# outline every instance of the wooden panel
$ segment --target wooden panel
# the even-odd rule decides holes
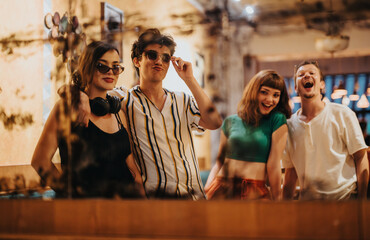
[[[275,239],[369,239],[370,233],[370,206],[367,202],[363,204],[357,201],[339,202],[254,202],[232,201],[160,201],[148,200],[144,201],[112,200],[55,200],[51,201],[33,200],[1,200],[0,205],[0,238],[6,236],[26,235],[57,236],[81,236],[97,238],[104,237],[137,238],[148,239],[152,238],[163,239]]]
[[[307,59],[308,60],[317,60],[322,71],[324,75],[341,74],[366,73],[370,73],[369,63],[370,65],[370,56],[360,56],[358,57],[353,57],[331,58],[319,58]],[[278,73],[285,77],[293,77],[294,73],[294,66],[306,59],[293,59],[291,60],[261,61],[259,66],[259,70],[266,69],[274,69],[278,71]]]
[[[361,228],[361,239],[370,239],[370,202],[368,201],[363,201],[361,205],[363,207],[359,210],[360,212],[362,217]]]

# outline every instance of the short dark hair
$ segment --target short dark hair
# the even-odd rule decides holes
[[[139,60],[141,60],[142,55],[146,47],[151,44],[159,44],[159,45],[168,47],[172,56],[174,54],[175,50],[176,44],[171,36],[162,34],[161,33],[157,28],[152,28],[145,31],[139,36],[138,40],[134,42],[133,47],[132,45],[131,55],[132,61],[135,57]],[[139,70],[135,65],[135,68],[139,76]]]
[[[313,65],[319,70],[320,76],[320,81],[324,81],[324,76],[321,70],[317,61],[313,61],[305,60],[303,61],[297,65],[295,65],[294,70],[294,82],[296,82],[296,74],[298,70],[301,66],[308,65]]]

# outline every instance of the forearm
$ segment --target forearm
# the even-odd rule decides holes
[[[120,86],[122,87],[115,88],[111,90],[108,91],[108,94],[111,96],[116,96],[120,98],[121,100],[121,98],[125,98],[125,95],[126,97],[128,91],[127,90],[124,86]]]
[[[139,195],[144,198],[146,197],[145,190],[143,184],[142,178],[138,170],[137,171],[134,178],[137,188]]]
[[[273,201],[274,200],[281,200],[281,171],[280,166],[276,166],[278,165],[274,166],[270,166],[267,170],[268,177],[271,191]]]
[[[145,190],[143,184],[142,179],[140,176],[135,178],[135,182],[137,187],[138,192],[141,197],[146,198]]]
[[[221,168],[221,164],[217,161],[215,165],[212,168],[207,179],[205,186],[204,185],[205,190],[209,188],[210,185],[217,175],[219,171]]]
[[[185,81],[185,82],[189,88],[193,95],[198,105],[201,116],[202,126],[206,128],[211,130],[216,129],[220,127],[222,123],[222,121],[221,117],[213,103],[200,86],[194,77],[192,77]]]
[[[33,167],[40,177],[46,184],[47,185],[53,188],[54,183],[59,181],[61,174],[57,168],[54,163],[47,159],[42,160],[42,157],[34,156],[34,157],[31,163],[32,167]]]
[[[58,113],[59,105],[62,104],[59,100],[52,110],[46,122],[42,133],[34,151],[31,162],[32,167],[34,168],[41,178],[43,180],[48,184],[54,182],[60,178],[61,174],[56,167],[52,161],[52,159],[58,147],[57,134],[58,123],[57,118]]]
[[[145,197],[145,190],[143,184],[142,178],[139,170],[137,166],[133,157],[132,152],[126,159],[126,163],[134,179],[136,185],[136,189],[139,195],[143,197]]]
[[[295,171],[294,168],[287,168],[285,172],[284,182],[283,187],[283,199],[291,199],[293,198],[296,186],[297,176]]]
[[[358,197],[361,199],[366,199],[367,197],[367,190],[369,179],[369,163],[367,157],[367,153],[364,149],[364,151],[360,151],[355,154],[354,155],[356,166],[357,184],[358,190],[357,188],[358,193]]]
[[[275,200],[281,200],[281,166],[280,161],[282,158],[283,153],[286,143],[288,131],[286,124],[283,124],[277,129],[273,132],[272,136],[271,147],[269,157],[267,163],[267,170],[269,181],[271,188],[272,198]]]

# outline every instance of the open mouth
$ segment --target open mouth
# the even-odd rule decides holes
[[[273,106],[271,105],[267,105],[263,103],[262,102],[262,106],[266,108],[271,108]]]
[[[304,88],[309,88],[313,87],[313,83],[311,82],[307,82],[304,84]]]

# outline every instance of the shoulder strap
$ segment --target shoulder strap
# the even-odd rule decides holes
[[[115,113],[115,116],[118,124],[119,130],[123,129],[124,128],[123,124],[119,115],[119,113]]]

